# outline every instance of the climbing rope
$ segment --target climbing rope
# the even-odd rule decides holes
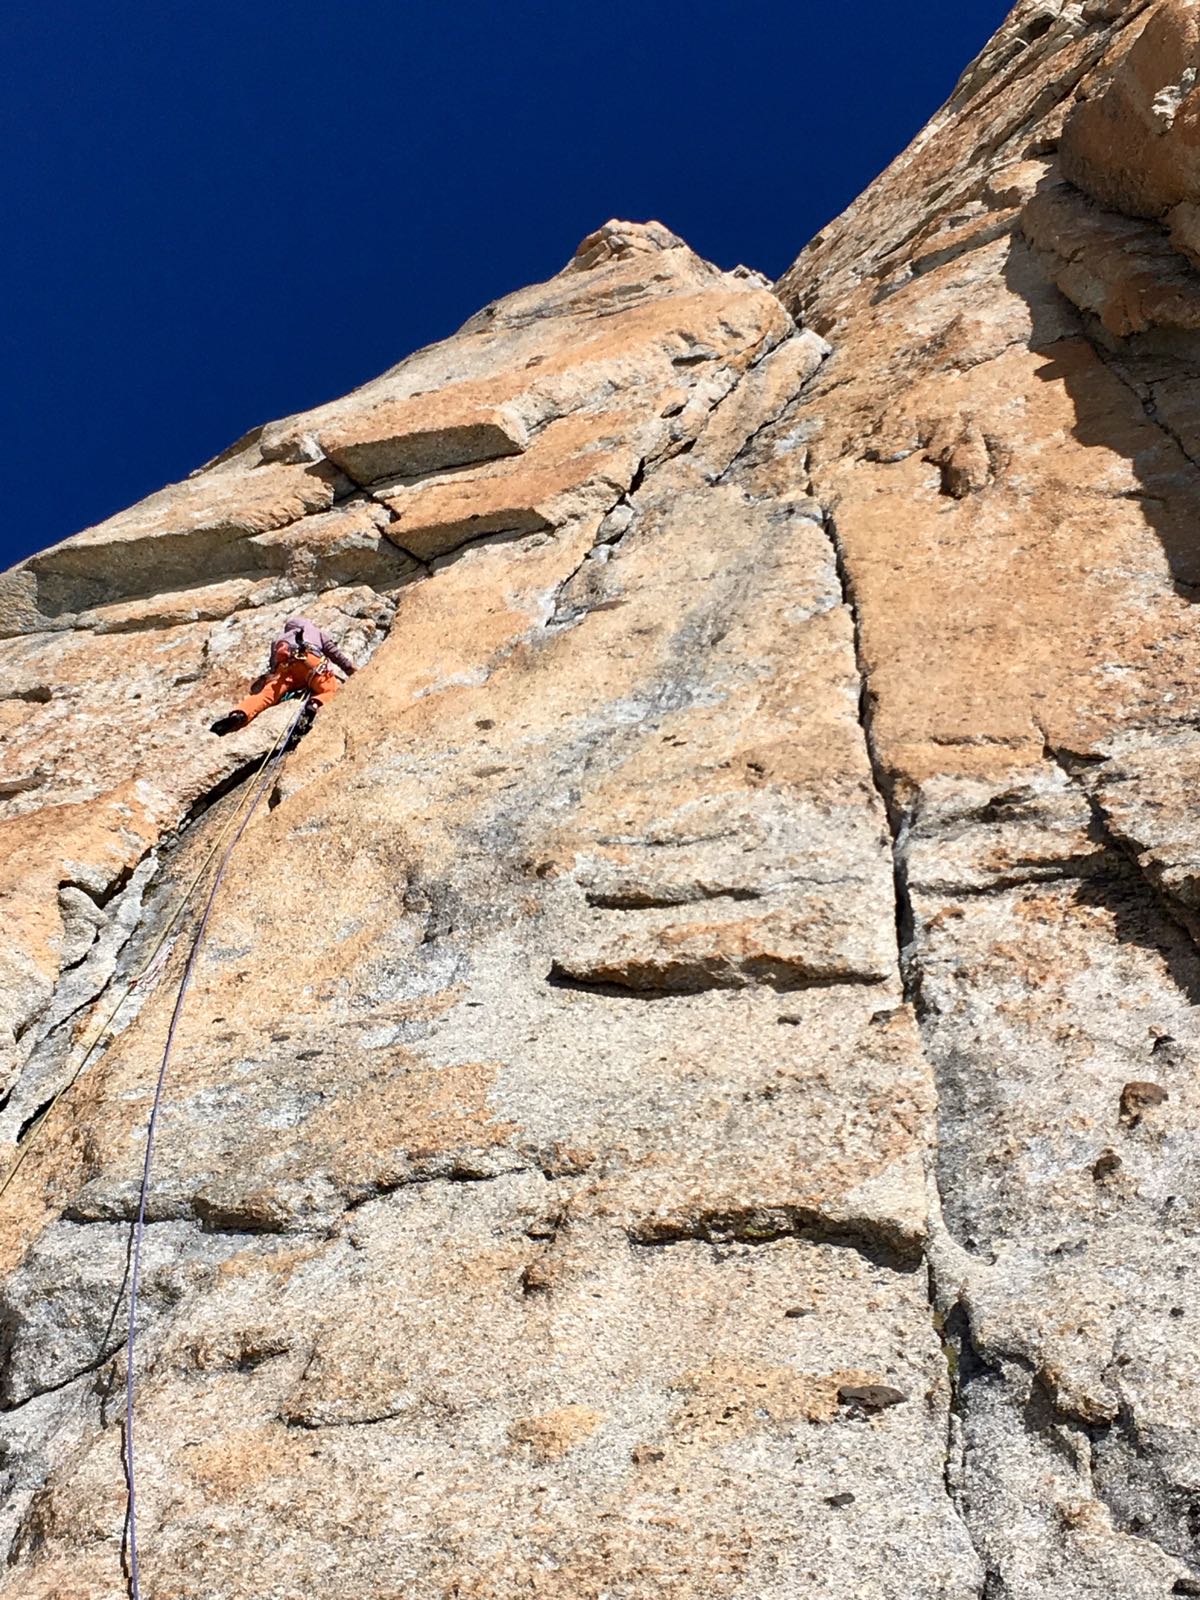
[[[238,822],[253,792],[253,785],[249,785],[237,807],[231,812],[198,870],[174,908],[141,968],[112,1008],[86,1047],[74,1072],[56,1092],[28,1131],[19,1151],[0,1185],[0,1199],[4,1195],[62,1099],[76,1083],[136,989],[150,974],[214,859],[222,848],[230,831]],[[273,747],[266,754],[256,776],[281,753],[295,726],[295,722],[284,726]]]
[[[131,1600],[141,1600],[137,1535],[137,1500],[134,1435],[134,1361],[137,1301],[154,1143],[163,1092],[177,1027],[224,872],[235,848],[250,821],[308,705],[305,699],[288,727],[265,758],[247,810],[220,858],[182,975],[165,1042],[148,1125],[138,1210],[132,1237],[126,1365],[125,1460],[128,1495],[128,1553]]]

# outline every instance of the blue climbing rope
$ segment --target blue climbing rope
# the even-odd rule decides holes
[[[162,1097],[177,1027],[223,875],[234,850],[256,810],[271,777],[286,752],[307,708],[307,698],[286,730],[263,761],[253,801],[222,854],[186,962],[167,1033],[148,1125],[139,1203],[132,1243],[126,1366],[125,1460],[128,1497],[128,1570],[131,1600],[141,1600],[137,1535],[137,1501],[134,1436],[134,1407],[135,1389],[134,1360],[137,1302],[153,1151]]]

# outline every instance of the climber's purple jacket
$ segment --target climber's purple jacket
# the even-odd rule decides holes
[[[273,640],[271,648],[271,667],[275,667],[278,646],[285,642],[295,648],[299,645],[316,654],[325,656],[335,665],[348,675],[353,674],[355,668],[336,643],[324,630],[307,618],[296,616],[287,619],[283,625],[283,631]]]

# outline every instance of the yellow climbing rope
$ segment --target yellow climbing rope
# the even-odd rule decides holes
[[[76,1083],[139,983],[143,981],[154,965],[200,884],[255,792],[255,782],[247,780],[241,800],[225,822],[203,862],[178,902],[145,961],[93,1036],[72,1075],[55,1093],[43,1111],[29,1129],[18,1153],[0,1185],[0,1199],[4,1195],[61,1100]],[[295,720],[288,720],[270,749],[263,757],[252,777],[258,777],[275,757],[295,726]]]

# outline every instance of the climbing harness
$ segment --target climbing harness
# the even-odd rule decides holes
[[[327,657],[312,650],[306,646],[301,646],[293,655],[292,659],[298,664],[306,665],[309,673],[304,692],[308,692],[315,678],[324,674],[336,675]],[[339,678],[339,682],[345,681]]]
[[[259,779],[248,808],[221,855],[187,959],[168,1028],[148,1125],[138,1209],[132,1240],[126,1361],[125,1460],[128,1495],[128,1567],[132,1600],[141,1600],[137,1535],[137,1500],[134,1431],[134,1365],[137,1301],[154,1143],[164,1087],[177,1028],[224,872],[236,846],[245,831],[308,706],[306,701],[260,767]]]
[[[293,652],[290,658],[291,662],[298,666],[307,666],[308,676],[303,685],[299,685],[289,690],[281,698],[286,701],[301,695],[308,696],[314,679],[322,675],[327,674],[337,677],[327,657],[315,654],[306,648]],[[337,681],[342,684],[345,680],[339,677]]]
[[[74,1072],[56,1092],[29,1129],[16,1157],[0,1184],[0,1198],[2,1198],[51,1118],[59,1103],[78,1080],[136,989],[154,975],[165,956],[167,944],[211,864],[222,848],[230,831],[236,824],[254,790],[250,785],[238,806],[229,816],[200,867],[177,903],[139,972],[130,982],[88,1043]],[[258,773],[282,751],[294,728],[294,723],[286,726],[264,758]]]
[[[307,669],[307,675],[302,683],[295,684],[280,697],[280,703],[318,693],[312,686],[321,676],[332,676],[339,685],[345,682],[334,670],[332,664],[327,656],[300,642],[293,645],[286,642],[282,646],[284,654],[267,675],[257,681],[252,692],[259,693],[273,672],[289,665],[295,668]]]

